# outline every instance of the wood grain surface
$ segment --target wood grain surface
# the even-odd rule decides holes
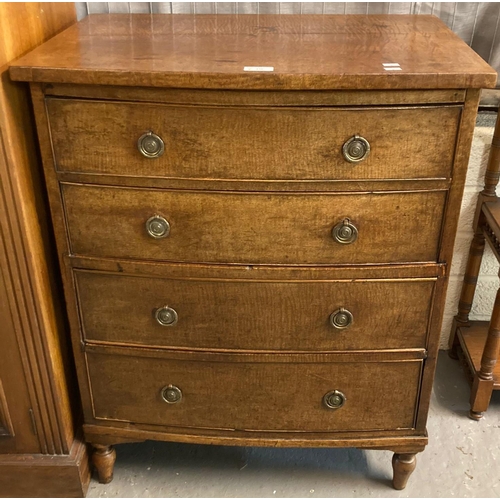
[[[205,262],[263,264],[335,264],[436,261],[446,192],[440,191],[397,193],[335,195],[331,194],[261,194],[163,191],[70,185],[62,186],[72,253],[79,255],[186,262]],[[332,228],[343,221],[348,216],[359,231],[358,239],[350,245],[338,244],[332,237]],[[155,215],[160,215],[170,223],[171,228],[169,237],[158,240],[149,236],[145,228],[146,220]],[[413,237],[419,234],[419,245],[414,245]]]
[[[311,447],[345,448],[349,447],[370,449],[419,452],[424,450],[428,442],[428,437],[412,429],[365,432],[354,431],[346,432],[337,432],[332,436],[332,432],[320,433],[288,433],[287,438],[283,440],[283,432],[264,432],[211,429],[196,429],[150,425],[132,426],[127,422],[96,420],[94,424],[85,424],[84,428],[89,441],[112,444],[138,442],[149,440],[167,441],[210,445],[241,446],[267,446],[276,448]]]
[[[489,321],[472,321],[468,327],[460,327],[458,330],[458,338],[464,355],[469,367],[469,373],[473,378],[481,369],[481,361],[488,334]],[[493,370],[493,386],[495,390],[500,390],[500,365],[496,364]]]
[[[314,106],[338,106],[413,105],[464,103],[466,90],[462,89],[414,90],[409,89],[393,90],[291,90],[255,90],[251,92],[235,89],[227,90],[197,89],[111,86],[97,84],[87,85],[45,83],[41,85],[47,97],[67,97],[151,103],[164,103],[180,105],[205,105],[270,106],[274,107],[289,106],[309,107]]]
[[[32,114],[27,86],[10,80],[8,64],[76,21],[74,3],[2,2],[0,8],[0,180],[0,497],[84,496],[90,480],[87,451],[80,439],[81,432],[78,428],[81,412],[72,354],[68,341],[62,295],[59,289],[57,263],[54,252]]]
[[[209,350],[224,349],[331,351],[350,349],[383,349],[424,348],[435,280],[420,280],[337,282],[266,282],[235,280],[173,280],[83,271],[75,271],[84,341],[153,346],[200,348]],[[343,306],[353,314],[353,322],[347,329],[336,329],[329,322],[330,315]],[[173,308],[178,314],[178,322],[173,326],[162,326],[154,318],[155,310],[166,305]]]
[[[23,498],[78,498],[85,497],[90,479],[90,467],[87,446],[80,436],[73,443],[69,453],[64,455],[24,454],[0,454],[0,481],[2,497]]]
[[[74,2],[2,2],[0,9],[0,31],[3,35],[3,39],[0,45],[0,67],[12,62],[70,26],[76,22],[75,7]]]
[[[124,420],[140,423],[188,427],[248,430],[286,430],[300,432],[401,429],[413,427],[422,362],[417,360],[379,363],[261,363],[241,362],[233,363],[180,361],[92,353],[87,356],[94,406],[95,418],[109,420]],[[334,390],[341,390],[346,396],[345,406],[336,410],[328,410],[323,403],[323,395]],[[182,391],[182,398],[178,403],[168,404],[163,401],[160,390],[168,385],[174,385]]]
[[[112,15],[90,15],[77,25],[15,63],[10,70],[13,79],[36,82],[147,86],[203,88],[294,89],[385,89],[492,88],[496,83],[496,72],[439,20],[432,16],[347,15],[343,16],[311,15],[290,15],[286,16],[258,15],[233,16],[227,15]],[[243,71],[245,67],[272,67],[275,71],[253,72]],[[386,71],[383,63],[399,63],[401,71]],[[132,59],[129,54],[142,54]]]
[[[106,101],[96,101],[47,98],[47,106],[57,171],[62,171],[140,177],[156,177],[207,180],[211,179],[228,180],[340,180],[449,178],[462,106],[395,107],[333,108],[326,107],[306,108],[280,108],[182,106]],[[342,156],[342,145],[357,134],[363,137],[370,143],[369,157],[359,163],[350,163]],[[161,157],[151,159],[143,157],[137,146],[138,139],[151,130],[165,142],[165,152]]]
[[[159,278],[186,280],[210,280],[214,279],[264,282],[271,281],[313,281],[318,282],[339,281],[361,281],[369,279],[384,280],[414,278],[443,278],[446,274],[446,265],[442,263],[416,263],[373,265],[313,266],[288,266],[260,265],[256,266],[225,264],[166,263],[159,261],[129,260],[110,258],[100,258],[70,255],[66,255],[61,259],[70,269],[83,269],[118,273],[122,275],[147,275]]]

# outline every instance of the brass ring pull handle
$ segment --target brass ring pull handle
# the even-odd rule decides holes
[[[343,221],[335,225],[332,230],[332,236],[337,243],[344,244],[350,244],[356,241],[358,234],[358,229],[351,222],[349,218],[345,218]]]
[[[340,330],[347,328],[353,323],[353,317],[352,313],[345,308],[341,307],[330,315],[330,322],[333,327]]]
[[[173,404],[178,403],[182,400],[182,391],[177,387],[173,385],[168,385],[161,389],[161,394],[163,401],[169,404]]]
[[[148,235],[156,239],[164,238],[168,236],[170,232],[170,224],[165,218],[158,215],[154,215],[146,221],[146,228]]]
[[[364,138],[360,136],[356,135],[351,138],[345,142],[342,148],[342,153],[344,158],[347,162],[354,163],[358,163],[364,160],[369,156],[370,152],[370,145],[368,141]]]
[[[333,390],[324,395],[323,400],[324,405],[329,409],[335,410],[340,408],[344,405],[346,401],[346,397],[342,392],[337,390]]]
[[[155,310],[154,316],[159,325],[164,326],[174,326],[178,321],[178,315],[176,311],[172,308],[167,306],[163,306]]]
[[[145,158],[152,159],[157,158],[163,155],[164,151],[164,143],[162,139],[157,135],[150,131],[141,136],[138,140],[137,146],[139,151]]]

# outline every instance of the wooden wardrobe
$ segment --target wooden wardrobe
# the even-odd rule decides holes
[[[51,232],[45,207],[43,182],[38,173],[40,169],[28,89],[26,85],[11,82],[8,75],[8,64],[75,22],[76,18],[74,3],[0,3],[0,188],[0,497],[63,497],[84,496],[89,482],[89,472],[87,450],[75,431],[79,423],[78,392],[73,375],[72,359],[65,341],[66,327],[63,298],[59,291],[58,270],[51,241]]]

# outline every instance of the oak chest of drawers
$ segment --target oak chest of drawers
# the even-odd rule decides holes
[[[394,450],[394,487],[402,489],[415,465],[415,455],[427,445],[426,424],[447,280],[480,88],[495,86],[496,73],[434,17],[418,16],[91,16],[20,60],[11,69],[12,78],[30,82],[64,283],[85,416],[85,438],[95,446],[94,459],[101,481],[111,481],[115,443],[152,439],[237,445],[351,447]]]

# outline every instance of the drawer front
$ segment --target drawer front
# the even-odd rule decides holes
[[[137,277],[78,270],[75,274],[85,340],[156,346],[221,349],[329,351],[351,349],[379,349],[424,348],[435,280],[362,281],[352,282],[266,282],[214,280],[178,280],[148,277]]]
[[[62,171],[131,176],[192,179],[305,180],[446,178],[450,175],[462,106],[361,108],[265,108],[182,106],[154,104],[75,100],[48,98],[47,106],[57,170]],[[370,146],[370,155],[358,163],[348,162],[343,155],[343,145],[356,134],[365,138]],[[148,159],[139,152],[138,140],[150,130],[163,141],[163,155]],[[158,151],[153,143],[152,154]]]
[[[138,424],[149,424],[201,428],[274,431],[287,430],[298,432],[391,430],[413,427],[422,364],[420,360],[394,362],[337,363],[237,362],[186,361],[97,353],[87,355],[95,417],[99,419],[128,421]],[[323,398],[328,394],[335,399],[328,401],[333,405],[342,403],[340,393],[336,399],[332,391],[338,391],[346,397],[342,408],[332,409],[327,407]]]
[[[63,192],[72,253],[89,256],[143,259],[178,262],[313,264],[379,263],[436,261],[446,195],[445,191],[391,193],[335,194],[261,194],[167,191],[89,186],[65,184]],[[347,217],[357,230],[357,239],[351,244],[338,243],[331,234],[334,227],[342,228]],[[168,236],[161,238],[152,237],[147,230],[157,231],[155,215],[164,218],[161,227],[169,229]]]

